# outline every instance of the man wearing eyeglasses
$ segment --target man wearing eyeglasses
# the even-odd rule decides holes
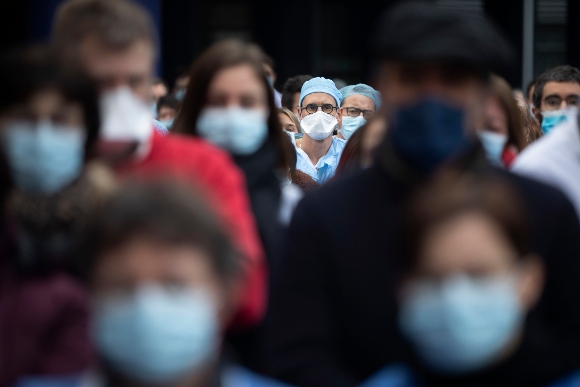
[[[536,179],[559,188],[568,196],[574,205],[577,213],[580,218],[580,132],[577,115],[577,111],[580,100],[580,70],[570,66],[559,66],[547,71],[538,78],[533,98],[536,115],[541,122],[543,132],[550,135],[526,148],[517,158],[513,166],[514,172]]]
[[[580,101],[580,70],[574,67],[567,65],[555,67],[546,71],[538,78],[533,95],[533,101],[534,105],[533,110],[536,117],[541,124],[543,134],[551,132],[554,127],[567,120],[568,116],[577,109]]]
[[[341,109],[342,113],[342,125],[338,137],[343,139],[348,140],[353,133],[368,122],[375,114],[380,107],[381,101],[380,93],[366,84],[348,85],[341,89],[342,99]]]
[[[333,133],[342,123],[342,113],[340,107],[342,96],[332,80],[318,77],[305,82],[301,90],[299,105],[299,117],[301,121],[301,126],[306,134],[297,150],[297,162],[296,169],[303,171],[313,178],[318,184],[322,184],[334,175],[343,150],[345,145],[345,140],[333,137]]]

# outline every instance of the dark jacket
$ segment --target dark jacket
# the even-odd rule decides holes
[[[281,269],[283,274],[276,279],[271,302],[268,353],[275,376],[294,384],[305,387],[352,387],[386,365],[409,358],[409,347],[402,338],[397,327],[396,295],[400,279],[398,243],[404,204],[417,183],[403,178],[409,174],[396,174],[387,160],[378,159],[372,167],[328,184],[306,196],[298,206],[288,232],[292,236],[286,246]],[[564,375],[580,365],[578,353],[580,334],[580,304],[576,301],[580,290],[580,225],[570,202],[561,192],[540,183],[501,171],[494,171],[486,166],[485,170],[510,182],[522,196],[531,221],[533,249],[543,257],[547,275],[544,295],[530,317],[543,328],[524,344],[529,350],[524,361],[527,371],[526,379],[539,381],[545,377],[553,381],[556,374]]]

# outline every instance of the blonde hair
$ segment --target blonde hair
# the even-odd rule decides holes
[[[300,125],[300,123],[299,121],[293,112],[286,108],[281,108],[280,107],[279,112],[286,114],[293,122],[299,132],[299,133],[303,133],[303,131]]]

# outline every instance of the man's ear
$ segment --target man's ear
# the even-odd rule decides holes
[[[342,126],[342,108],[338,108],[337,111],[337,116],[336,116],[338,123],[338,128],[340,129]]]
[[[532,107],[532,112],[537,121],[541,124],[542,122],[542,116],[539,111],[540,110],[536,108],[534,104]]]
[[[543,291],[545,274],[544,266],[539,256],[533,254],[524,257],[519,271],[517,286],[519,299],[523,308],[528,311],[533,308],[538,301]]]

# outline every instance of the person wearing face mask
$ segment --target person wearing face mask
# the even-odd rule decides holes
[[[379,110],[381,102],[380,93],[369,86],[364,84],[357,84],[344,87],[340,91],[342,95],[341,109],[342,113],[342,124],[337,137],[348,140],[356,130],[367,123],[375,114]]]
[[[506,180],[521,197],[530,226],[532,248],[542,259],[546,274],[545,291],[530,312],[543,322],[552,338],[542,349],[530,344],[527,351],[531,364],[546,362],[546,350],[557,352],[559,348],[580,348],[580,307],[576,307],[575,294],[580,291],[580,225],[570,202],[562,192],[533,180],[520,177],[489,165],[475,132],[483,119],[483,105],[488,94],[490,73],[512,62],[513,56],[508,44],[496,28],[484,18],[457,11],[441,8],[429,2],[403,2],[388,11],[380,20],[374,45],[379,73],[376,79],[382,97],[388,129],[375,150],[372,164],[367,168],[335,180],[304,197],[297,207],[288,232],[293,241],[285,246],[281,264],[282,275],[272,287],[267,354],[274,375],[290,383],[306,387],[353,387],[387,365],[406,360],[409,348],[397,330],[398,285],[401,280],[399,243],[404,215],[402,209],[409,197],[437,172],[454,166],[460,170]],[[569,353],[569,359],[580,359],[577,354]],[[532,375],[537,371],[531,365],[528,371]]]
[[[171,181],[145,182],[136,181],[117,190],[95,217],[88,232],[84,247],[92,299],[91,332],[99,360],[97,367],[76,385],[107,386],[179,386],[202,387],[283,386],[276,382],[256,375],[233,363],[227,355],[222,356],[224,333],[235,314],[240,300],[238,292],[243,282],[243,258],[222,228],[221,223],[208,208],[206,201],[190,188]]]
[[[553,67],[540,75],[536,81],[533,93],[533,106],[532,110],[541,126],[542,131],[544,135],[551,133],[555,127],[571,118],[576,116],[580,101],[580,70],[575,67],[567,65]]]
[[[88,335],[88,302],[85,290],[78,278],[75,242],[87,223],[92,213],[106,194],[107,174],[95,165],[84,167],[99,132],[99,111],[97,91],[85,80],[71,77],[59,69],[51,53],[41,48],[5,53],[0,57],[0,68],[4,92],[0,98],[0,154],[7,167],[10,184],[3,178],[3,195],[0,243],[0,276],[2,280],[0,291],[0,334],[2,341],[0,348],[0,386],[14,385],[24,377],[66,377],[84,372],[92,360],[92,349]]]
[[[180,103],[175,97],[171,96],[166,96],[160,98],[157,104],[157,112],[159,120],[168,130],[172,129],[174,121],[176,117],[180,107]]]
[[[294,150],[286,133],[282,130],[278,116],[278,111],[273,102],[272,92],[265,77],[261,62],[263,54],[258,46],[235,40],[228,40],[211,46],[193,63],[190,74],[190,81],[181,111],[174,125],[176,131],[202,138],[228,152],[245,176],[253,212],[264,248],[272,282],[276,276],[285,226],[279,217],[283,208],[294,207],[301,196],[301,192],[291,181],[293,166],[290,161]],[[244,359],[250,364],[254,345],[257,339],[242,335],[252,349],[238,347]],[[257,361],[251,367],[258,368],[261,362]]]
[[[489,88],[490,93],[484,105],[484,118],[482,123],[482,127],[477,130],[477,136],[483,147],[489,163],[495,166],[508,168],[520,152],[524,149],[527,144],[524,137],[524,127],[518,107],[511,88],[505,80],[497,76],[493,75],[490,80]]]
[[[402,240],[404,278],[400,289],[398,320],[400,329],[413,348],[414,356],[409,362],[406,376],[396,386],[407,387],[454,386],[574,386],[580,384],[580,374],[567,357],[569,348],[562,346],[556,353],[546,350],[543,364],[531,362],[527,353],[530,345],[541,346],[551,337],[540,322],[529,314],[543,291],[544,270],[540,258],[531,249],[529,229],[521,199],[509,186],[498,181],[477,176],[447,174],[437,178],[413,197],[407,209]],[[362,386],[367,387],[390,385],[388,380],[402,374],[400,367],[388,367]],[[535,367],[535,372],[529,372],[529,367]]]
[[[333,131],[339,127],[342,119],[342,112],[340,108],[342,97],[339,90],[335,86],[333,81],[320,77],[316,77],[304,83],[301,91],[299,103],[299,117],[301,121],[301,126],[305,134],[300,145],[297,149],[297,170],[301,170],[311,176],[318,184],[322,184],[334,176],[340,157],[345,145],[345,140],[333,137]]]
[[[61,3],[55,18],[51,42],[61,61],[70,71],[84,73],[96,82],[99,88],[102,113],[101,132],[96,153],[99,158],[110,163],[119,177],[169,175],[177,176],[202,189],[225,222],[238,247],[247,256],[246,283],[238,317],[235,322],[241,325],[252,325],[261,319],[265,306],[265,287],[266,277],[262,247],[253,221],[242,175],[226,154],[206,142],[196,139],[173,135],[162,136],[153,129],[148,104],[153,71],[156,46],[156,32],[147,11],[133,1],[103,0],[69,0]]]

